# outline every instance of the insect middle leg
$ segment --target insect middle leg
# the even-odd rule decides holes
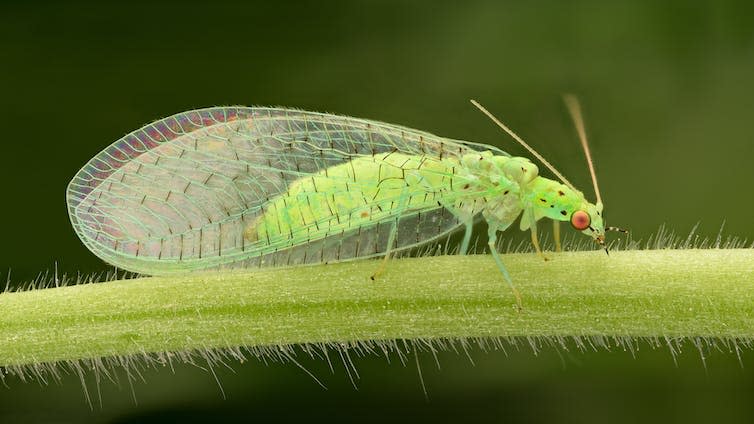
[[[514,285],[508,272],[502,261],[502,259],[496,248],[497,233],[499,228],[490,224],[488,231],[488,245],[492,255],[501,273],[515,296],[518,310],[522,310],[522,301],[520,293]]]
[[[459,251],[459,255],[466,255],[467,253],[472,233],[473,223],[473,219],[465,222],[465,228],[464,237]]]

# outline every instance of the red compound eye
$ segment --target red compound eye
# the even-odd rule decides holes
[[[577,230],[581,231],[587,229],[590,225],[591,219],[588,213],[582,210],[578,210],[573,213],[570,220],[572,226]]]

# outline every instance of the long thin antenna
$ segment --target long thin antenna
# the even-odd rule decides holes
[[[488,116],[491,120],[507,133],[531,153],[544,165],[551,171],[567,186],[575,191],[578,191],[567,179],[535,150],[531,147],[515,133],[511,130],[474,99],[470,99],[471,103],[479,109],[483,113]]]
[[[580,140],[587,160],[596,196],[597,204],[602,202],[595,171],[589,148],[579,101],[574,95],[569,94],[565,94],[563,98],[576,128]]]

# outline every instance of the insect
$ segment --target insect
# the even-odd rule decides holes
[[[73,227],[84,244],[101,259],[120,268],[144,274],[159,275],[214,268],[244,268],[313,263],[382,256],[414,247],[464,228],[460,254],[467,253],[475,218],[481,216],[488,223],[489,247],[498,266],[520,305],[522,301],[495,247],[498,233],[507,229],[521,214],[520,229],[530,230],[534,247],[542,255],[536,235],[536,222],[542,218],[568,222],[604,247],[604,228],[601,201],[576,103],[569,103],[589,162],[597,198],[592,204],[533,149],[477,103],[473,103],[557,174],[561,182],[538,176],[538,167],[527,158],[511,156],[492,146],[445,138],[405,127],[368,120],[291,109],[255,107],[221,107],[187,111],[152,123],[119,139],[89,161],[74,177],[67,188],[68,210]]]

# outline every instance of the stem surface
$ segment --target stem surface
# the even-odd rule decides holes
[[[0,294],[0,365],[20,365],[134,354],[241,346],[271,346],[284,344],[451,337],[542,336],[567,336],[702,337],[754,339],[754,249],[688,249],[680,250],[637,250],[612,252],[609,257],[601,251],[549,254],[554,259],[545,263],[534,254],[507,254],[503,259],[523,297],[524,312],[516,311],[514,298],[491,258],[487,255],[430,257],[392,260],[377,282],[368,280],[380,263],[366,261],[243,272],[204,272],[172,277],[146,278]]]

